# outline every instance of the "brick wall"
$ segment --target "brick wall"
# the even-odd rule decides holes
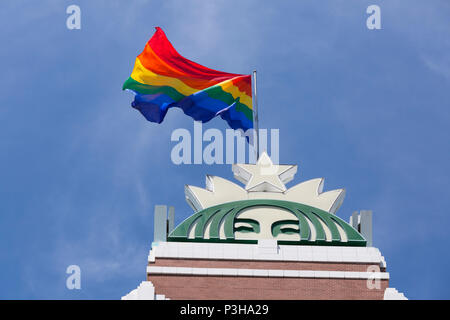
[[[367,289],[366,280],[354,279],[332,279],[256,277],[198,276],[164,275],[152,275],[147,279],[154,284],[156,294],[163,294],[167,297],[176,300],[182,299],[193,300],[212,300],[216,299],[257,300],[263,299],[268,300],[275,300],[279,299],[288,300],[319,299],[383,299],[384,292],[388,285],[388,280],[381,280],[381,289],[375,289],[371,290]]]
[[[218,299],[254,300],[265,299],[269,300],[278,299],[288,300],[315,299],[383,299],[385,289],[388,287],[388,280],[380,280],[380,289],[367,289],[367,280],[363,279],[322,278],[266,277],[226,276],[152,274],[147,275],[147,280],[152,282],[155,287],[156,294],[162,294],[171,299],[205,300]],[[149,266],[186,267],[201,268],[230,268],[296,270],[355,271],[365,272],[371,264],[363,263],[334,263],[277,261],[214,260],[204,259],[185,259],[157,258],[154,263],[149,263]]]

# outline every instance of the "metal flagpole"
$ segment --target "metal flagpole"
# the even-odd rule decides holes
[[[253,72],[254,96],[253,94],[253,112],[254,128],[255,132],[254,136],[255,138],[254,144],[256,155],[256,161],[258,160],[259,156],[259,124],[258,113],[257,92],[257,72],[255,69]]]

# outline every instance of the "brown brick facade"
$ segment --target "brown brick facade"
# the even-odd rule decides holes
[[[250,277],[185,276],[173,275],[152,275],[147,279],[152,282],[155,287],[157,294],[163,294],[167,297],[176,300],[184,299],[191,300],[219,300],[223,299],[242,300],[294,300],[317,299],[374,299],[379,300],[383,299],[384,292],[388,285],[388,280],[381,280],[381,289],[375,289],[371,290],[367,289],[366,280],[354,279],[325,279],[303,278],[284,278]]]
[[[205,300],[221,299],[252,300],[264,299],[269,300],[340,299],[383,299],[385,289],[388,287],[388,280],[380,280],[380,289],[368,289],[366,279],[318,278],[269,277],[225,276],[148,274],[147,280],[152,282],[155,287],[156,294],[163,294],[170,299]],[[354,271],[365,272],[371,264],[343,263],[299,262],[271,261],[216,260],[198,259],[181,259],[159,258],[149,266],[209,268],[235,268],[258,269],[297,270]]]

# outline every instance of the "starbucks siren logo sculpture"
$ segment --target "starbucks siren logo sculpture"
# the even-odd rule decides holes
[[[187,185],[185,188],[186,200],[196,213],[185,220],[169,234],[168,241],[223,242],[256,243],[262,239],[275,239],[280,244],[289,244],[359,246],[366,246],[366,241],[363,236],[347,223],[335,215],[345,196],[345,190],[341,189],[323,192],[323,178],[314,179],[300,183],[288,190],[284,185],[293,179],[297,169],[297,165],[274,165],[268,155],[263,151],[256,164],[235,164],[232,168],[235,178],[245,184],[244,188],[232,182],[222,178],[208,175],[206,179],[206,189]]]

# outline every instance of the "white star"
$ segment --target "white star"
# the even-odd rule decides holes
[[[297,165],[274,165],[265,151],[260,156],[256,164],[233,164],[232,169],[235,178],[245,184],[245,190],[256,192],[282,192],[286,191],[285,183],[291,181],[297,171]]]

